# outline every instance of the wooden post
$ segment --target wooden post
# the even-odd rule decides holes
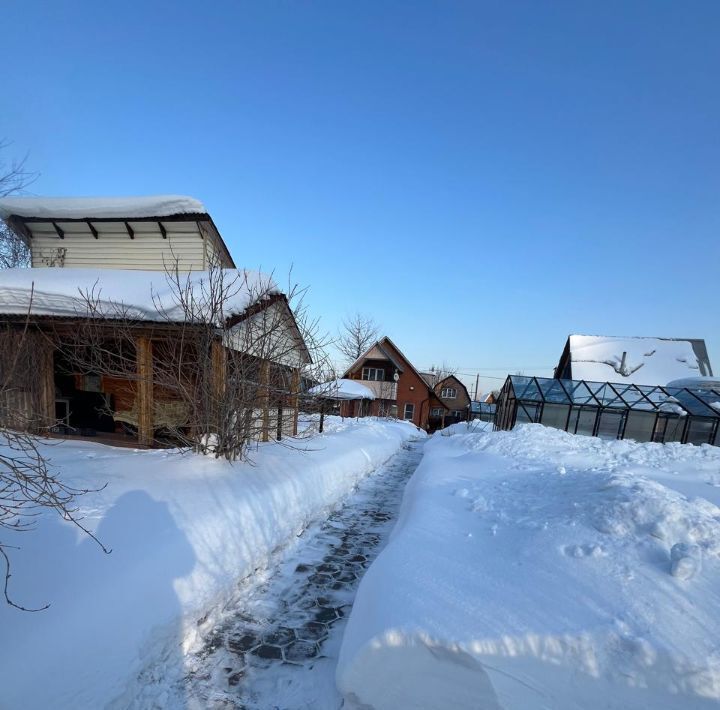
[[[282,441],[282,430],[283,408],[283,403],[282,399],[279,399],[277,407],[277,417],[276,436],[278,441]]]
[[[137,370],[138,379],[137,398],[138,420],[138,442],[142,445],[152,445],[154,438],[154,423],[153,410],[154,406],[153,387],[153,362],[152,343],[149,338],[143,336],[137,338],[136,344]]]
[[[56,422],[55,403],[54,360],[54,349],[51,343],[43,339],[40,350],[41,358],[41,389],[40,394],[41,418],[40,425],[44,428],[53,426]]]
[[[299,404],[300,376],[300,368],[293,369],[291,384],[291,405],[293,409],[293,436],[297,436],[298,432]]]
[[[269,441],[269,367],[270,363],[266,360],[262,360],[260,364],[260,405],[262,412],[262,427],[261,440],[265,442]]]
[[[325,405],[325,400],[322,400],[321,403],[320,416],[319,429],[319,433],[323,433],[324,427]]]
[[[225,393],[226,381],[227,354],[224,346],[222,342],[218,340],[213,340],[211,348],[212,378],[213,380],[213,393],[216,400],[219,401]]]

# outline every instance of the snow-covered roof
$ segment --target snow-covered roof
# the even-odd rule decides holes
[[[346,379],[338,379],[315,386],[309,390],[309,395],[323,397],[328,399],[343,400],[354,400],[367,399],[372,400],[376,398],[371,390],[360,382],[356,380]]]
[[[720,378],[707,376],[699,376],[697,377],[689,377],[677,379],[666,383],[667,387],[675,388],[698,389],[711,389],[720,390]]]
[[[120,197],[6,197],[0,199],[0,218],[6,219],[12,216],[28,218],[46,218],[60,221],[64,219],[124,219],[158,217],[164,217],[181,214],[206,214],[206,209],[201,202],[191,197],[175,195],[160,195],[154,196]]]
[[[165,272],[131,270],[44,268],[33,269],[15,268],[0,271],[0,315],[21,315],[30,314],[35,316],[128,318],[136,320],[182,322],[187,319],[178,297],[178,283],[184,292],[191,293],[195,308],[196,320],[202,320],[202,314],[209,311],[209,299],[210,273],[203,271],[181,273],[176,284]],[[222,282],[227,298],[223,308],[225,317],[242,313],[251,305],[280,292],[270,276],[250,270],[222,269]],[[89,307],[87,297],[92,293],[97,301],[97,307]],[[220,286],[219,276],[212,286]]]
[[[696,339],[673,339],[665,338],[570,335],[569,340],[572,379],[602,382],[628,382],[645,385],[663,385],[678,378],[711,375],[712,371],[704,341]]]

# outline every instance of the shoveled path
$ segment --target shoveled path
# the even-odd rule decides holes
[[[334,684],[334,673],[344,628],[362,575],[386,542],[396,518],[404,486],[422,458],[422,441],[408,443],[378,471],[364,479],[343,505],[323,522],[308,528],[293,547],[281,554],[262,579],[255,577],[242,585],[233,604],[225,610],[221,622],[205,637],[203,649],[186,659],[187,674],[181,691],[188,708],[312,709],[338,708],[343,704]]]

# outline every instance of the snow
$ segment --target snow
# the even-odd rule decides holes
[[[336,379],[336,380],[318,385],[309,390],[309,395],[325,397],[329,399],[342,400],[376,399],[374,393],[367,387],[357,380],[345,379]]]
[[[699,359],[690,340],[678,340],[644,337],[619,337],[570,335],[570,347],[573,379],[601,382],[629,382],[641,385],[663,385],[675,379],[707,374],[700,368],[706,369],[710,363]]]
[[[134,270],[55,268],[33,269],[15,268],[2,270],[0,274],[0,313],[11,315],[66,316],[121,318],[155,321],[182,320],[186,317],[179,298],[178,287],[193,294],[197,313],[208,310],[210,293],[210,274],[203,271],[182,273],[173,287],[173,277],[163,272]],[[224,307],[226,315],[243,312],[249,305],[279,291],[271,276],[249,270],[224,269],[213,286],[220,287],[220,278],[227,297]],[[88,301],[97,298],[97,308],[89,308]]]
[[[701,376],[697,377],[690,377],[682,378],[671,381],[666,384],[666,387],[676,388],[699,389],[712,389],[720,391],[720,378],[707,376]]]
[[[471,430],[461,423],[434,435],[425,447],[425,456],[406,489],[398,523],[388,545],[363,578],[345,635],[336,678],[350,708],[480,708],[519,710],[544,707],[556,710],[717,708],[720,697],[720,454],[718,447],[609,441],[572,435],[535,424],[520,426],[509,432],[490,432],[491,425],[474,422]]]
[[[61,221],[65,219],[110,219],[114,218],[125,219],[155,217],[165,217],[178,214],[204,214],[208,211],[201,202],[191,197],[175,195],[160,195],[156,196],[122,197],[7,197],[0,199],[0,218],[6,219],[13,215],[31,218],[46,218]]]
[[[109,555],[56,516],[43,515],[36,530],[24,533],[3,532],[3,543],[19,545],[21,550],[10,550],[13,563],[12,596],[27,606],[52,603],[48,610],[29,614],[0,604],[0,666],[3,670],[2,706],[9,708],[78,708],[127,707],[127,698],[137,695],[138,675],[148,664],[158,664],[169,677],[183,673],[184,651],[221,610],[240,580],[266,565],[271,555],[311,523],[336,507],[358,482],[394,454],[405,441],[422,434],[412,425],[369,418],[350,421],[328,416],[326,434],[258,446],[252,463],[232,465],[223,461],[175,451],[145,451],[114,448],[86,442],[52,442],[42,446],[64,481],[76,486],[108,486],[81,499],[81,512],[86,523],[112,551]],[[157,697],[153,707],[164,707],[163,697]]]

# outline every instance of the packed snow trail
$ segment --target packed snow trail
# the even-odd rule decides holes
[[[335,686],[335,668],[343,631],[361,577],[386,541],[395,521],[405,484],[422,458],[423,441],[412,441],[378,471],[364,479],[342,506],[324,521],[307,529],[296,546],[279,554],[277,562],[258,579],[257,574],[241,586],[233,602],[227,606],[218,625],[204,637],[204,646],[186,659],[187,674],[180,687],[175,688],[176,701],[189,708],[312,709],[321,710],[341,707],[342,700]]]

